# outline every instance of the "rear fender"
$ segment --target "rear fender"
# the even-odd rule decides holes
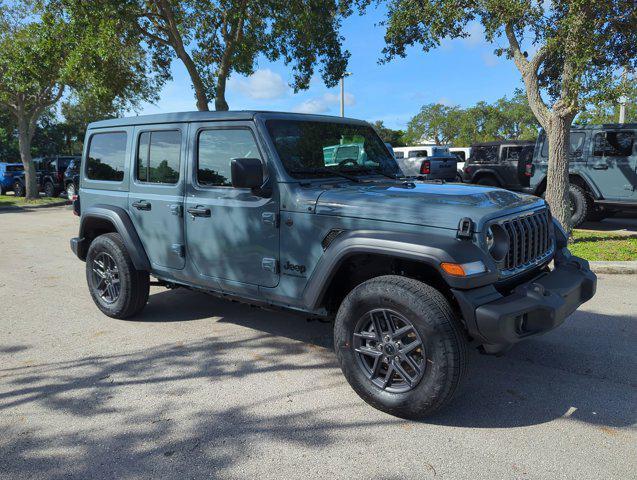
[[[134,265],[137,270],[150,271],[150,263],[142,243],[128,214],[125,210],[119,207],[106,205],[95,205],[82,212],[79,234],[79,238],[77,250],[77,256],[84,261],[91,242],[97,234],[104,231],[104,228],[110,225],[110,230],[118,233],[121,237]]]

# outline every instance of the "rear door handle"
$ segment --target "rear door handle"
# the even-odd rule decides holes
[[[187,209],[187,212],[193,217],[211,217],[211,212],[209,208],[207,208],[200,206],[195,206],[197,207],[192,207]]]
[[[151,210],[151,203],[143,200],[132,202],[131,206],[139,210],[142,210],[147,211]]]

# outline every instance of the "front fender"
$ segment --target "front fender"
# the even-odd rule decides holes
[[[150,271],[150,263],[141,241],[131,220],[127,212],[123,209],[119,207],[107,205],[95,205],[82,212],[79,233],[79,238],[75,243],[76,254],[80,259],[85,260],[90,243],[87,239],[92,237],[91,233],[93,229],[102,225],[106,222],[111,225],[114,229],[121,237],[134,265],[137,270]]]
[[[343,232],[330,244],[317,264],[305,288],[303,295],[304,304],[316,309],[342,263],[349,257],[359,254],[381,255],[420,262],[437,270],[450,287],[461,289],[472,288],[492,283],[497,280],[498,275],[495,263],[479,247],[469,240],[462,240],[448,234],[426,234],[362,230]],[[466,263],[471,262],[481,260],[486,264],[487,272],[467,277],[456,277],[446,274],[440,267],[441,262]]]

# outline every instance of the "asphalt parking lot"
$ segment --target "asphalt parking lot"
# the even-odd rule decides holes
[[[637,459],[637,276],[600,276],[597,296],[558,330],[520,345],[501,359],[472,354],[468,382],[448,409],[422,423],[400,420],[372,409],[359,399],[343,378],[331,350],[331,325],[285,313],[264,311],[184,290],[167,291],[153,286],[149,306],[136,321],[118,321],[103,316],[93,305],[85,285],[84,264],[72,256],[67,240],[76,233],[77,220],[68,209],[60,207],[22,212],[0,212],[0,319],[0,479],[118,478],[339,478],[382,479],[423,478],[620,479],[635,478]]]

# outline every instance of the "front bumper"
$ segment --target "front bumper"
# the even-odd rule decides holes
[[[531,280],[514,287],[508,294],[502,295],[493,285],[471,290],[457,290],[453,291],[461,309],[470,335],[482,344],[486,352],[491,353],[503,352],[522,339],[547,332],[558,326],[581,305],[593,297],[596,290],[597,276],[590,270],[588,262],[572,255],[564,248],[556,257],[554,270],[542,273]]]

